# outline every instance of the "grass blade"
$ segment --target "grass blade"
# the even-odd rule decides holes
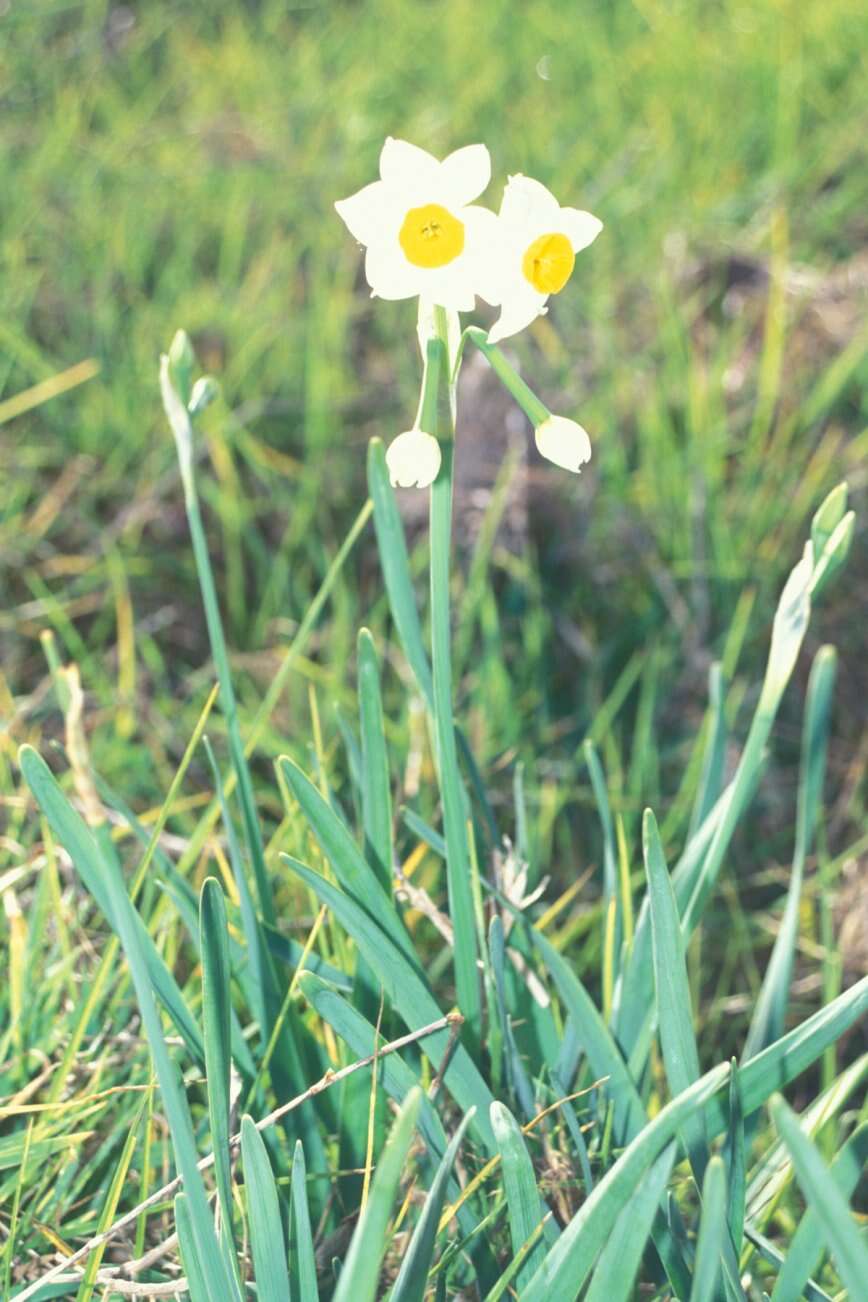
[[[391,896],[394,854],[392,836],[392,812],[389,767],[385,742],[378,659],[373,639],[368,629],[361,629],[358,639],[358,667],[362,762],[362,798],[366,853],[385,891]]]
[[[265,1145],[250,1115],[244,1115],[241,1127],[241,1145],[250,1240],[258,1298],[263,1302],[290,1302],[288,1266],[277,1188]]]
[[[179,1192],[174,1201],[174,1213],[176,1230],[178,1235],[181,1259],[187,1279],[190,1302],[211,1302],[211,1295],[208,1282],[200,1260],[187,1195]]]
[[[628,1302],[634,1295],[634,1285],[656,1213],[662,1199],[673,1165],[677,1146],[671,1143],[653,1164],[626,1207],[620,1213],[610,1236],[601,1253],[584,1302]]]
[[[369,1198],[355,1229],[338,1281],[332,1302],[375,1302],[381,1262],[387,1245],[387,1229],[396,1192],[412,1139],[421,1100],[421,1091],[417,1087],[408,1096],[391,1130],[377,1167]]]
[[[184,1182],[197,1258],[213,1296],[233,1299],[239,1296],[225,1263],[215,1235],[202,1179],[197,1167],[197,1156],[190,1114],[165,1042],[152,988],[150,973],[140,935],[144,929],[121,883],[111,871],[103,871],[103,882],[110,911],[109,917],[118,934],[129,964],[138,1003],[151,1051],[171,1133],[176,1163]],[[71,854],[87,830],[79,816],[73,811],[41,757],[31,747],[22,747],[19,760],[24,776],[58,839]]]
[[[535,1171],[520,1128],[509,1110],[502,1103],[494,1102],[490,1110],[491,1121],[501,1156],[504,1188],[507,1201],[513,1254],[517,1253],[544,1218],[546,1209],[541,1204]],[[538,1269],[545,1254],[544,1245],[540,1239],[529,1253],[517,1277],[518,1287],[523,1287]]]
[[[115,931],[119,931],[115,920],[113,892],[120,893],[129,904],[126,890],[114,863],[107,863],[93,835],[81,816],[69,802],[45,763],[31,747],[23,747],[20,754],[20,764],[26,780],[55,834],[67,850],[84,884]],[[200,1031],[175,980],[157,950],[138,913],[131,906],[132,922],[153,988],[187,1046],[200,1064],[204,1064],[204,1048]]]
[[[771,1302],[797,1302],[822,1255],[825,1245],[821,1223],[816,1209],[809,1205],[790,1243],[786,1257],[781,1266],[771,1297]],[[849,1200],[863,1175],[868,1163],[868,1121],[859,1126],[837,1155],[828,1173],[845,1200]]]
[[[723,1160],[717,1155],[709,1161],[702,1187],[702,1211],[697,1244],[695,1271],[689,1302],[714,1302],[718,1294],[718,1281],[721,1269],[721,1253],[727,1231],[726,1206],[726,1174]]]
[[[650,809],[646,809],[643,819],[643,850],[652,920],[652,941],[658,1021],[668,1082],[673,1096],[681,1093],[700,1077],[698,1052],[693,1027],[693,1017],[682,932],[674,893],[665,861],[655,818]],[[691,1119],[685,1132],[686,1143],[697,1182],[701,1184],[708,1158],[708,1142],[702,1115]]]
[[[296,1141],[291,1173],[291,1227],[290,1231],[292,1292],[295,1302],[318,1302],[317,1276],[314,1243],[310,1221],[306,1187],[306,1174],[304,1153],[301,1141]]]
[[[813,663],[808,687],[797,803],[796,840],[785,909],[745,1041],[742,1058],[746,1061],[783,1034],[795,950],[798,934],[800,902],[805,859],[810,852],[820,804],[825,771],[832,696],[836,672],[837,655],[832,647],[824,646],[818,652]]]
[[[354,901],[321,876],[284,854],[283,859],[302,880],[310,886],[354,940],[371,968],[379,978],[386,995],[411,1031],[437,1020],[442,1014],[421,972],[392,941],[371,916]],[[488,1110],[493,1099],[481,1075],[464,1047],[459,1043],[455,1048],[444,1077],[444,1083],[464,1111],[476,1108],[473,1124],[474,1131],[490,1153],[497,1152],[488,1117]],[[446,1030],[430,1035],[424,1050],[436,1068],[449,1043],[449,1034]]]
[[[630,1203],[637,1188],[651,1166],[684,1126],[686,1120],[706,1104],[725,1084],[729,1071],[729,1064],[721,1064],[665,1106],[655,1118],[644,1126],[601,1180],[565,1229],[530,1282],[520,1295],[521,1302],[574,1302],[617,1218]]]
[[[229,1140],[230,1132],[231,1023],[230,980],[227,921],[222,888],[216,878],[207,878],[203,884],[200,899],[200,943],[203,977],[203,1021],[208,1107],[223,1239],[233,1258],[232,1195]]]
[[[384,888],[378,875],[361,852],[344,824],[297,765],[287,755],[279,759],[280,770],[307,819],[323,853],[331,866],[343,890],[376,919],[395,945],[414,963],[418,962],[414,948],[392,897]]]
[[[454,1162],[463,1137],[473,1115],[471,1111],[462,1120],[440,1162],[420,1216],[403,1259],[401,1267],[390,1297],[390,1302],[423,1302],[427,1280],[435,1245],[439,1220]]]
[[[770,1109],[775,1126],[790,1154],[797,1180],[824,1233],[844,1284],[854,1299],[862,1295],[868,1275],[868,1252],[859,1234],[847,1201],[837,1183],[830,1174],[814,1145],[801,1130],[798,1117],[778,1094],[771,1100]]]
[[[729,1117],[724,1157],[727,1171],[728,1194],[727,1215],[730,1233],[736,1253],[740,1252],[744,1233],[746,1190],[745,1133],[741,1099],[740,1074],[734,1058],[731,1062],[732,1074],[730,1080],[729,1105]]]

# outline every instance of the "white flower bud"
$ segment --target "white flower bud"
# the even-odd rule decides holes
[[[398,434],[385,453],[392,487],[429,487],[435,480],[440,470],[441,458],[439,443],[435,437],[419,429],[414,429]]]
[[[591,458],[591,442],[585,429],[576,422],[566,418],[557,416],[551,416],[536,428],[535,435],[537,447],[541,455],[563,469],[578,473],[583,465]]]

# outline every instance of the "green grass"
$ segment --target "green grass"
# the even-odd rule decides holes
[[[256,800],[281,933],[338,975],[356,963],[350,932],[278,860],[281,850],[321,873],[327,864],[273,760],[287,752],[371,849],[371,794],[359,780],[360,757],[379,745],[369,655],[365,712],[358,722],[357,630],[372,629],[392,787],[422,751],[421,795],[402,798],[442,833],[420,701],[427,683],[386,592],[366,503],[366,443],[407,427],[419,387],[412,304],[371,304],[333,202],[370,179],[384,134],[401,134],[437,152],[483,138],[494,156],[494,198],[509,171],[526,171],[606,223],[548,317],[508,350],[550,406],[589,428],[595,457],[578,481],[534,462],[529,532],[517,553],[494,535],[502,497],[494,493],[477,542],[459,547],[452,570],[453,704],[481,772],[480,859],[487,875],[491,821],[530,859],[530,885],[553,878],[533,917],[609,1017],[618,946],[643,898],[642,808],[654,807],[667,863],[674,864],[741,750],[755,709],[775,602],[825,493],[846,477],[857,512],[865,491],[867,339],[858,291],[865,208],[864,11],[854,0],[800,3],[403,3],[143,6],[133,11],[101,5],[9,8],[0,58],[0,278],[0,721],[1,1057],[0,1186],[0,1279],[35,1278],[61,1243],[73,1247],[163,1183],[171,1152],[128,972],[111,929],[80,884],[20,776],[17,747],[29,741],[62,773],[64,680],[52,679],[44,651],[80,667],[85,731],[102,801],[138,812],[142,841],[118,818],[99,833],[99,855],[138,883],[137,904],[157,957],[188,1007],[187,1045],[203,1023],[197,893],[209,873],[227,887],[231,936],[261,976],[235,987],[233,1056],[251,1058],[239,1107],[260,1117],[288,1085],[313,1081],[343,1047],[294,995],[261,898],[238,895]],[[772,733],[765,777],[687,948],[674,1011],[690,993],[700,1069],[741,1055],[790,884],[807,671],[822,643],[834,642],[840,663],[828,725],[829,773],[813,845],[800,847],[801,906],[786,913],[797,951],[786,1027],[798,1024],[852,983],[861,959],[840,946],[836,897],[844,865],[865,846],[865,748],[857,746],[866,673],[854,611],[865,601],[865,534],[857,531],[853,557],[818,605]],[[201,745],[185,754],[214,680],[176,458],[155,384],[157,360],[176,325],[185,325],[223,394],[198,422],[198,485],[244,744],[259,716],[245,824],[226,781],[241,848],[221,836],[213,774]],[[302,1123],[315,1229],[340,1114],[355,1118],[339,1159],[364,1165],[369,1123],[378,1155],[390,1121],[385,1104],[349,1088]],[[814,1134],[827,1166],[855,1123],[860,1041],[853,1031],[802,1078],[790,1096],[801,1112],[837,1084],[840,1095]],[[773,1279],[759,1239],[783,1251],[802,1215],[800,1166],[772,1193],[743,1248],[757,1279]],[[485,1085],[514,1109],[539,1072],[523,1025],[490,1045]],[[548,1142],[573,1162],[569,1177],[531,1151],[562,1221],[577,1208],[575,1135],[564,1120]],[[444,948],[430,920],[411,914],[412,939],[444,1009],[454,994]],[[208,1099],[194,1055],[171,1044],[186,1073],[196,1145],[208,1151]],[[664,1026],[642,1083],[644,1108],[676,1093]],[[594,1176],[611,1170],[629,1133],[601,1115],[589,1138]],[[485,1189],[496,1215],[490,1241],[502,1266],[519,1234],[497,1176]],[[169,1232],[170,1203],[133,1223],[120,1252],[134,1257]],[[518,995],[491,939],[484,989],[486,1016]],[[410,561],[428,654],[427,532],[410,532]],[[225,778],[239,745],[218,706],[205,724]],[[708,1235],[686,1165],[672,1176],[693,1234]],[[465,406],[457,450],[484,436],[499,408]],[[754,1163],[766,1160],[775,1127],[756,1109],[745,1125]],[[413,876],[446,908],[446,874],[432,850]],[[264,1135],[284,1209],[292,1152]],[[320,1238],[355,1204],[361,1180],[345,1176]],[[418,831],[398,814],[393,833],[401,862],[420,856]],[[705,709],[711,660],[724,664],[719,710]],[[65,390],[60,373],[91,358],[98,373]],[[543,1236],[516,1268],[524,1285],[549,1246]],[[649,1180],[667,1181],[666,1146],[649,1155]],[[595,1287],[630,1273],[611,1252]],[[379,1008],[356,991],[351,1012],[375,1024]],[[827,1258],[814,1276],[831,1292],[841,1280]],[[765,992],[776,1030],[780,1034],[780,990]],[[141,856],[155,825],[162,836],[148,868]],[[550,1051],[561,1021],[532,1033]],[[178,1218],[201,1234],[188,1194]],[[248,1145],[257,1180],[268,1185],[260,1151]],[[381,549],[388,506],[374,496]],[[517,762],[524,766],[523,800],[513,800]],[[805,1197],[819,1179],[808,1157]]]

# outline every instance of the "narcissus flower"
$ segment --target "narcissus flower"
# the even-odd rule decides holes
[[[602,223],[589,213],[571,208],[563,208],[544,185],[522,174],[509,178],[500,209],[497,239],[489,248],[486,259],[486,299],[501,306],[501,314],[488,336],[489,343],[494,343],[523,329],[546,310],[547,298],[563,289],[572,274],[576,254],[591,244],[602,229]]]
[[[441,464],[441,451],[437,438],[417,427],[397,435],[386,451],[386,460],[392,487],[412,487],[425,488],[430,486],[437,477]]]
[[[578,473],[586,462],[590,460],[592,450],[589,436],[584,428],[576,422],[564,417],[552,415],[535,428],[535,441],[541,455],[563,469]]]
[[[354,237],[366,247],[365,272],[374,296],[394,300],[422,296],[447,309],[466,312],[474,309],[476,292],[481,292],[480,273],[484,255],[496,236],[498,221],[494,214],[471,203],[489,184],[491,168],[487,147],[479,143],[456,150],[441,162],[413,144],[389,137],[380,154],[380,178],[348,198],[337,202],[334,206]]]

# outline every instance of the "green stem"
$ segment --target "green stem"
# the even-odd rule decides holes
[[[452,687],[449,584],[453,482],[454,420],[454,383],[448,381],[448,344],[445,312],[436,308],[436,336],[427,346],[428,378],[447,376],[448,403],[435,401],[440,384],[426,384],[425,418],[435,418],[435,427],[424,426],[439,438],[442,456],[441,470],[431,489],[430,516],[430,573],[434,714],[446,849],[449,904],[454,933],[454,960],[457,1002],[474,1045],[479,1046],[481,1035],[481,1007],[477,959],[478,953],[466,833],[465,799],[460,779],[452,706]]]
[[[261,914],[266,923],[274,925],[276,916],[265,864],[264,844],[257,816],[252,781],[240,735],[236,700],[232,684],[226,645],[197,493],[192,452],[193,438],[190,417],[172,386],[167,358],[163,361],[161,385],[165,408],[176,442],[184,490],[185,504],[213,658],[219,681],[221,707],[226,723],[231,760],[237,778],[246,841],[252,861]]]
[[[529,387],[514,368],[510,364],[498,347],[487,343],[486,332],[478,327],[467,327],[461,339],[469,338],[483,354],[497,376],[511,394],[535,428],[544,423],[551,415],[550,411]]]

